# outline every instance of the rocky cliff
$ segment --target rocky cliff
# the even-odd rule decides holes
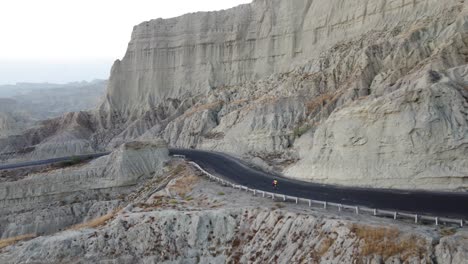
[[[334,0],[256,0],[251,4],[217,12],[194,13],[175,18],[151,20],[135,27],[125,56],[114,63],[105,100],[96,111],[80,115],[83,120],[70,127],[74,118],[57,119],[52,127],[36,129],[14,139],[0,142],[0,150],[13,153],[30,149],[29,157],[49,156],[54,145],[61,146],[62,152],[89,152],[113,148],[132,139],[164,138],[171,147],[191,147],[225,151],[250,160],[291,177],[328,183],[381,187],[420,188],[462,190],[467,188],[468,82],[467,76],[468,68],[468,4],[459,0],[400,0],[396,1]],[[85,133],[70,133],[71,129]]]
[[[258,157],[277,167],[284,168],[288,176],[327,183],[406,188],[463,189],[467,187],[468,163],[467,153],[468,115],[466,66],[468,50],[467,21],[467,6],[464,1],[308,1],[304,0],[284,1],[257,1],[227,11],[191,14],[168,20],[153,20],[135,26],[126,56],[114,65],[106,101],[100,108],[112,112],[114,123],[120,123],[122,132],[111,140],[111,145],[117,145],[129,138],[163,136],[172,146],[214,149],[250,157]]]
[[[269,76],[274,73],[288,72],[295,65],[302,65],[312,59],[317,59],[321,53],[341,42],[346,42],[373,31],[385,31],[399,27],[412,26],[425,18],[440,14],[443,10],[461,4],[459,0],[438,1],[434,0],[398,1],[335,0],[331,1],[296,0],[289,1],[271,0],[257,0],[249,5],[244,5],[225,11],[189,14],[181,17],[165,20],[159,19],[145,22],[135,27],[125,57],[114,64],[105,107],[125,115],[137,115],[153,109],[168,99],[182,100],[189,97],[207,93],[211,90],[223,86],[230,86],[258,80]]]

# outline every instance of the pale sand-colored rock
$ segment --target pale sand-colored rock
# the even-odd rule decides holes
[[[39,159],[68,154],[77,154],[103,151],[135,139],[165,138],[171,147],[191,147],[222,151],[268,164],[276,172],[302,159],[297,165],[288,167],[284,172],[288,176],[329,183],[379,187],[421,188],[459,190],[465,187],[466,157],[466,93],[464,71],[468,61],[467,2],[456,0],[393,1],[295,0],[291,1],[263,0],[224,11],[192,14],[165,20],[159,19],[146,22],[135,27],[126,55],[114,64],[105,101],[98,110],[76,116],[66,116],[17,137],[0,140],[0,152],[14,153],[0,156],[5,158]],[[345,121],[342,125],[350,128],[360,122],[360,133],[367,134],[381,145],[377,135],[384,137],[395,132],[403,136],[412,125],[410,117],[433,116],[432,109],[439,112],[434,115],[444,117],[446,124],[434,129],[427,124],[418,123],[426,133],[418,146],[385,140],[385,153],[396,154],[367,157],[376,153],[372,148],[347,148],[346,156],[340,157],[341,145],[329,146],[323,132],[329,126],[341,126],[332,120],[337,117]],[[378,109],[394,109],[393,99],[411,97],[416,90],[421,91],[420,100],[426,106],[398,101],[402,108],[415,105],[416,109],[398,109],[391,115],[379,115],[380,120],[373,126],[370,119],[358,121],[353,114],[356,108],[384,104]],[[329,159],[317,154],[322,147],[334,153]],[[445,89],[451,93],[434,100],[432,92],[445,93]],[[443,154],[437,154],[441,147],[445,149]],[[424,83],[427,78],[435,80]]]
[[[145,22],[135,27],[125,57],[114,64],[112,71],[105,104],[101,108],[127,116],[138,116],[158,106],[166,99],[179,99],[207,93],[213,88],[228,85],[236,85],[266,77],[272,74],[290,70],[292,64],[303,64],[341,41],[348,41],[371,31],[387,30],[399,26],[407,26],[426,17],[440,13],[443,9],[461,3],[457,0],[440,1],[436,0],[394,1],[337,0],[329,1],[293,0],[289,1],[273,0],[256,0],[251,4],[217,12],[200,12],[166,20],[158,19]]]
[[[449,69],[447,75],[440,76],[441,79],[434,83],[429,72],[425,75],[414,74],[407,77],[407,86],[387,95],[372,100],[358,101],[333,113],[327,121],[318,128],[312,140],[313,144],[307,144],[301,150],[301,160],[286,171],[289,176],[326,183],[368,186],[383,186],[397,188],[451,189],[468,190],[468,103],[466,99],[468,95],[468,67]]]
[[[468,251],[466,232],[449,229],[440,229],[369,217],[361,217],[345,213],[340,216],[323,210],[288,204],[282,209],[279,203],[259,197],[255,198],[242,192],[206,181],[194,175],[194,170],[181,163],[173,163],[173,168],[162,176],[163,180],[133,195],[133,204],[113,216],[110,221],[94,228],[86,227],[60,232],[53,235],[40,237],[5,248],[0,254],[0,261],[8,263],[215,263],[435,263],[462,263]],[[443,237],[444,232],[456,234]]]
[[[102,157],[92,161],[86,165],[55,170],[48,172],[31,174],[27,178],[16,181],[0,183],[0,237],[9,237],[31,233],[42,234],[47,234],[77,223],[85,218],[105,213],[115,208],[122,203],[121,198],[135,189],[142,180],[151,177],[157,177],[163,173],[164,162],[168,160],[168,154],[167,145],[162,141],[155,141],[151,142],[131,142],[124,144],[108,156]]]

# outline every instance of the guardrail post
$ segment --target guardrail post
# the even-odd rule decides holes
[[[312,201],[310,200],[308,200],[309,207],[311,207],[311,205]]]
[[[439,218],[437,217],[435,217],[435,223],[437,227],[439,224]]]
[[[343,211],[342,210],[342,204],[339,204],[338,209],[339,212]]]
[[[374,209],[374,213],[373,211],[374,216],[377,216],[377,209]]]
[[[397,214],[399,213],[395,212],[394,213],[394,220],[398,219],[397,218]]]
[[[415,222],[417,225],[418,221],[418,215],[416,213],[415,218]]]
[[[264,199],[265,196],[265,192],[263,190],[262,192],[262,196]]]
[[[324,202],[323,204],[323,208],[326,209],[327,209],[327,202]]]
[[[254,196],[256,196],[256,189],[254,189],[253,192]]]
[[[273,192],[272,194],[272,200],[276,199],[275,198],[275,194]]]
[[[298,203],[298,198],[296,196],[295,201],[297,205]]]
[[[460,226],[463,227],[464,225],[464,221],[462,220],[464,219],[460,220]]]
[[[359,207],[357,205],[355,208],[356,214],[359,214]]]
[[[287,196],[283,195],[283,201],[286,201],[286,197]]]

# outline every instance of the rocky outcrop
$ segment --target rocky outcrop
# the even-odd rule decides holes
[[[108,214],[107,221],[98,218],[53,235],[43,236],[5,248],[0,253],[0,262],[5,263],[229,263],[415,263],[464,263],[468,249],[466,232],[448,228],[435,228],[402,223],[397,224],[391,220],[376,220],[371,217],[361,218],[351,215],[345,218],[338,218],[333,213],[289,204],[281,204],[259,197],[254,198],[226,187],[222,187],[197,177],[193,169],[182,163],[171,163],[172,167],[155,186],[130,195],[134,202],[119,212]]]
[[[156,136],[163,137],[174,147],[195,147],[225,151],[235,154],[267,158],[275,154],[282,165],[301,160],[285,170],[287,176],[328,183],[381,187],[445,189],[466,189],[467,161],[466,157],[467,117],[465,66],[467,58],[466,4],[462,1],[365,2],[361,1],[297,1],[259,1],[222,12],[192,14],[168,20],[153,20],[136,26],[126,56],[114,65],[107,98],[101,109],[112,112],[122,123],[135,119],[118,138],[120,143],[131,137],[150,138]]]
[[[159,19],[145,22],[135,27],[126,55],[113,66],[106,97],[99,109],[85,114],[88,121],[62,129],[51,129],[50,124],[19,137],[0,142],[0,151],[14,153],[34,152],[36,158],[111,149],[134,139],[165,138],[170,147],[199,148],[222,151],[256,161],[288,176],[319,182],[379,187],[448,189],[453,190],[466,188],[466,158],[467,118],[465,69],[468,62],[467,3],[457,0],[375,1],[353,0],[312,1],[306,0],[281,1],[277,0],[258,0],[250,4],[223,11],[198,13],[165,20]],[[74,133],[67,128],[84,132]]]
[[[168,152],[166,144],[160,141],[153,142],[134,142],[126,143],[109,155],[95,160],[86,165],[31,174],[27,178],[14,181],[0,183],[0,237],[9,237],[31,233],[44,234],[55,232],[63,228],[80,222],[85,218],[107,213],[121,204],[122,197],[134,190],[142,180],[151,177],[156,177],[162,174],[164,162],[168,160]]]
[[[357,181],[366,186],[382,186],[396,188],[408,188],[468,190],[468,110],[468,92],[465,88],[468,84],[468,68],[464,66],[448,70],[445,74],[430,71],[425,74],[412,74],[400,82],[405,82],[405,86],[390,94],[369,100],[357,101],[336,111],[318,128],[313,137],[306,137],[314,144],[304,144],[301,150],[301,160],[286,171],[288,175],[318,182],[348,185],[355,185]]]
[[[176,18],[164,20],[160,19],[145,22],[135,27],[125,57],[114,64],[110,80],[106,102],[102,107],[111,111],[115,111],[125,116],[138,116],[155,108],[167,99],[180,99],[207,93],[213,88],[241,84],[267,77],[273,73],[288,72],[291,68],[291,64],[300,64],[318,57],[320,53],[343,41],[347,41],[373,31],[389,30],[398,26],[408,26],[432,15],[436,15],[445,9],[461,2],[457,0],[439,1],[434,0],[408,1],[367,1],[363,0],[347,1],[343,0],[325,1],[297,0],[288,1],[272,0],[257,0],[250,4],[223,11],[189,14]]]
[[[36,121],[59,117],[65,113],[89,110],[95,108],[102,100],[106,81],[95,81],[90,83],[85,82],[81,83],[73,83],[60,85],[48,84],[23,84],[0,86],[0,138],[4,138],[14,135],[21,135],[26,130],[36,125]]]

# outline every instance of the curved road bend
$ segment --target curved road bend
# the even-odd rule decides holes
[[[193,150],[171,149],[169,153],[183,155],[195,162],[208,171],[226,178],[238,184],[261,190],[272,191],[271,183],[274,178],[279,178],[279,189],[275,192],[287,195],[352,205],[359,205],[368,207],[429,215],[468,219],[468,193],[437,192],[362,188],[356,188],[317,184],[274,176],[247,166],[238,159],[222,153]],[[44,160],[0,165],[0,170],[51,164],[69,160],[73,157],[63,157]],[[97,153],[99,154],[80,155],[75,157],[82,158],[90,157],[95,158],[107,155],[110,153]]]
[[[222,153],[211,152],[195,150],[175,149],[170,149],[171,154],[185,155],[187,159],[192,160],[211,173],[224,177],[238,184],[251,188],[268,191],[272,191],[271,183],[274,177],[279,179],[279,188],[276,192],[286,195],[345,204],[366,206],[372,208],[392,210],[445,217],[468,219],[468,193],[437,192],[362,188],[356,188],[317,184],[296,180],[277,177],[248,167],[237,159]]]
[[[79,155],[68,157],[64,157],[48,159],[44,160],[25,162],[13,164],[8,164],[0,165],[0,170],[4,170],[11,169],[27,167],[45,165],[56,163],[64,161],[68,161],[72,159],[73,158],[85,158],[83,159],[89,158],[93,159],[104,156],[105,156],[111,153],[99,153],[95,154],[91,154]]]

